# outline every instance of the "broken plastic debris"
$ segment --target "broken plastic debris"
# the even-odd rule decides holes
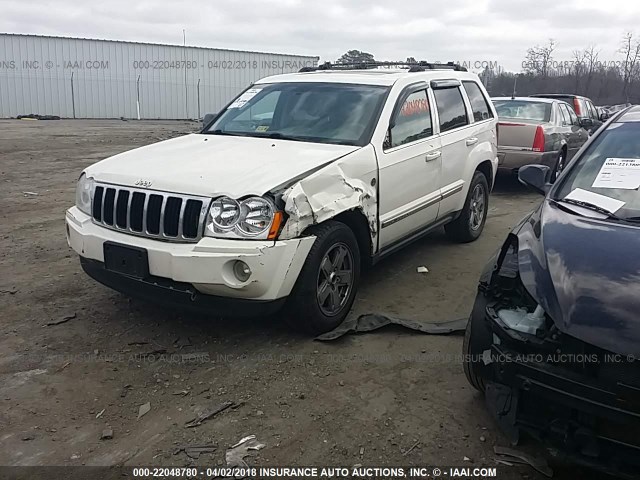
[[[185,427],[190,428],[195,427],[201,425],[205,421],[211,418],[232,406],[235,403],[231,401],[227,401],[223,403],[212,409],[205,409],[193,419],[185,423]]]
[[[248,467],[247,463],[243,459],[250,455],[252,451],[258,451],[266,446],[257,440],[255,435],[250,435],[243,438],[238,442],[227,450],[225,454],[225,458],[227,466],[236,467]]]
[[[102,433],[100,439],[103,440],[108,439],[112,439],[113,437],[113,430],[110,428],[105,428]]]
[[[424,266],[421,266],[417,267],[417,273],[429,273],[429,270]]]
[[[545,317],[545,313],[543,307],[538,305],[533,313],[529,313],[525,308],[507,309],[502,309],[497,311],[498,316],[510,329],[524,333],[535,335],[538,330],[544,325]]]
[[[45,325],[49,326],[53,326],[65,323],[70,320],[76,318],[76,313],[74,312],[65,315],[56,320],[52,320]]]
[[[196,445],[183,445],[178,447],[173,451],[173,455],[177,455],[178,453],[183,452],[189,457],[193,459],[198,459],[201,454],[206,453],[212,453],[217,449],[216,445],[212,444],[198,444]]]
[[[103,409],[99,412],[98,413],[95,418],[97,419],[101,417],[104,413],[106,409]]]
[[[149,412],[151,408],[150,403],[151,402],[147,402],[139,407],[139,411],[137,419],[139,420],[140,418]]]
[[[391,324],[395,324],[420,332],[427,334],[440,334],[444,335],[459,331],[465,331],[468,319],[467,318],[442,322],[424,323],[418,321],[393,317],[380,314],[365,314],[358,317],[352,317],[348,318],[334,330],[323,334],[314,339],[321,341],[329,341],[337,339],[350,332],[360,333],[361,332],[369,332]]]
[[[545,459],[536,457],[533,456],[521,451],[505,447],[498,446],[494,446],[494,453],[500,456],[495,459],[498,461],[505,461],[511,463],[526,463],[539,472],[548,477],[553,477],[553,470],[548,465]]]
[[[36,192],[30,192],[26,191],[28,192],[23,192],[23,193],[25,197],[32,196],[36,196],[40,195]]]

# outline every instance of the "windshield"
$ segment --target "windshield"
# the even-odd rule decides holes
[[[388,89],[382,86],[335,83],[305,83],[294,83],[257,84],[247,90],[234,100],[223,113],[204,133],[227,135],[276,138],[301,141],[361,146],[366,145],[369,141]]]
[[[585,199],[614,213],[618,217],[627,219],[640,217],[640,194],[637,189],[640,185],[640,123],[636,122],[612,123],[606,130],[600,134],[571,168],[554,194],[556,200],[576,197]]]
[[[551,103],[542,102],[515,100],[494,100],[493,102],[496,108],[499,117],[504,118],[514,118],[526,120],[532,120],[538,122],[547,122],[550,120],[551,112]]]

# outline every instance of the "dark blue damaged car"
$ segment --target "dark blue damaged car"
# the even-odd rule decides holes
[[[464,340],[464,369],[469,382],[483,393],[489,409],[501,427],[515,444],[525,434],[545,444],[560,460],[575,462],[624,478],[640,478],[640,191],[640,107],[632,107],[612,117],[581,149],[554,184],[549,183],[549,168],[541,165],[525,166],[519,172],[520,181],[546,196],[539,207],[516,226],[483,272]]]

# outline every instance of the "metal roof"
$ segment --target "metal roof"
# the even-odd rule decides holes
[[[30,34],[12,33],[0,32],[0,35],[23,37],[50,38],[52,39],[75,40],[81,40],[105,42],[140,45],[160,46],[186,48],[232,52],[269,55],[282,56],[289,56],[306,57],[319,60],[319,56],[316,56],[301,54],[275,53],[254,51],[248,50],[228,49],[211,47],[205,47],[189,45],[171,44],[144,42],[139,42],[124,40],[116,40],[78,37],[64,36],[44,35]]]

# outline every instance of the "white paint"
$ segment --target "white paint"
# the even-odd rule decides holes
[[[571,199],[585,202],[593,204],[613,213],[620,209],[626,202],[585,190],[584,189],[576,188],[565,197],[567,199]]]
[[[619,189],[636,190],[640,185],[640,159],[626,158],[607,158],[596,177],[592,187],[596,188]]]

